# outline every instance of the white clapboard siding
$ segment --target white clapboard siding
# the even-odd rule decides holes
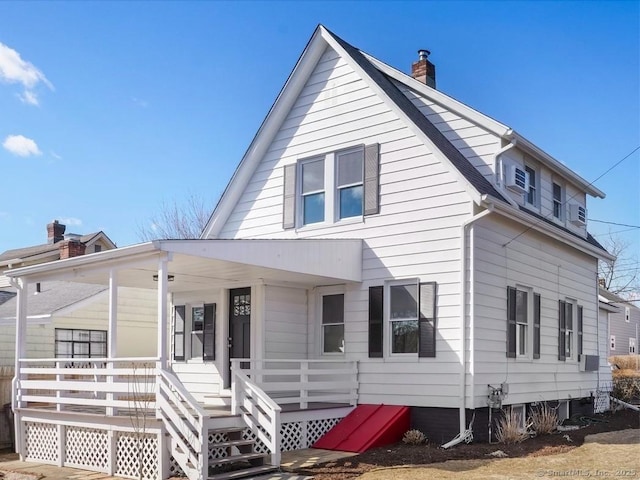
[[[188,363],[182,362],[174,362],[171,368],[184,386],[198,401],[206,403],[217,402],[216,398],[221,390],[221,376],[216,364],[209,362],[206,363],[193,361]]]
[[[558,299],[573,298],[584,308],[583,349],[584,354],[597,354],[596,333],[597,323],[597,306],[594,299],[596,263],[594,259],[531,231],[524,233],[507,245],[503,246],[522,232],[523,228],[497,216],[488,216],[475,226],[474,248],[475,262],[475,318],[474,341],[475,350],[474,377],[474,407],[486,406],[486,384],[496,385],[505,382],[510,385],[506,403],[517,403],[587,396],[597,388],[597,372],[580,372],[577,360],[557,361],[558,315]],[[506,359],[506,287],[516,285],[530,288],[541,295],[541,359]]]
[[[345,287],[345,358],[359,360],[360,382],[359,401],[418,405],[451,406],[451,395],[457,396],[459,378],[460,252],[460,225],[471,213],[470,198],[460,185],[455,174],[440,162],[347,64],[329,49],[322,58],[266,152],[221,232],[221,238],[360,238],[364,240],[362,285]],[[283,167],[300,159],[329,153],[347,146],[380,143],[380,213],[360,221],[349,221],[283,231],[282,226]],[[438,282],[438,313],[437,358],[420,359],[416,356],[375,359],[368,359],[368,288],[395,278],[411,278]],[[265,351],[267,358],[287,357],[302,358],[309,353],[320,354],[319,321],[316,317],[316,292],[308,291],[309,303],[299,303],[301,290],[269,286],[266,290]],[[455,118],[450,118],[467,131],[473,145],[486,145],[477,130]],[[389,384],[416,384],[399,395]],[[298,314],[301,321],[291,323]],[[403,382],[413,376],[413,382]],[[309,331],[300,331],[302,325]]]
[[[303,289],[274,286],[267,286],[265,292],[265,358],[307,358],[307,291]]]

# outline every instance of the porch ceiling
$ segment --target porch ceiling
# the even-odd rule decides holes
[[[163,240],[13,270],[6,273],[13,278],[22,277],[31,282],[50,280],[62,280],[85,283],[108,284],[109,270],[117,270],[117,285],[155,289],[157,285],[152,276],[157,274],[159,262],[162,258],[168,258],[168,273],[174,277],[168,284],[170,293],[197,290],[226,285],[244,285],[260,281],[286,282],[307,286],[361,281],[362,265],[362,241],[347,239],[243,240]]]

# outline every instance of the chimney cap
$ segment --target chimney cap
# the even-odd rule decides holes
[[[431,52],[429,50],[425,49],[419,49],[418,52],[419,59],[420,61],[427,60],[427,59]]]

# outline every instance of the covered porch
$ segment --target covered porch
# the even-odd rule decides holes
[[[191,479],[216,478],[211,465],[239,456],[253,465],[259,454],[268,453],[268,466],[279,466],[281,451],[307,447],[350,411],[357,402],[357,362],[343,358],[323,359],[307,349],[309,331],[303,345],[288,351],[272,347],[286,328],[269,326],[278,324],[277,313],[266,308],[273,291],[286,292],[285,298],[297,299],[314,287],[360,282],[362,247],[360,240],[171,240],[154,242],[10,271],[18,292],[16,340],[16,375],[13,385],[17,451],[22,458],[80,467],[135,478],[142,469],[144,478],[166,478],[178,469]],[[25,359],[27,285],[52,279],[109,285],[107,356],[102,358]],[[157,289],[158,338],[138,340],[157,344],[157,357],[118,358],[118,286]],[[78,456],[88,438],[100,440],[91,454]],[[138,462],[139,449],[148,450],[145,462]]]

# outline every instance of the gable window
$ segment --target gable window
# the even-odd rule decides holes
[[[362,145],[305,159],[283,167],[282,225],[285,230],[317,224],[328,224],[347,219],[355,219],[379,213],[379,185],[380,145],[376,143],[368,145]]]
[[[616,339],[615,335],[611,335],[610,338],[610,349],[615,351],[616,345],[615,343]]]
[[[344,353],[344,294],[322,295],[322,350],[323,354],[329,354]]]
[[[553,182],[553,215],[556,219],[561,220],[563,219],[562,214],[562,194],[563,196],[562,187],[558,184]]]
[[[302,224],[306,225],[325,221],[325,200],[324,169],[325,163],[324,158],[305,161],[301,163],[301,194]]]
[[[537,181],[536,172],[533,168],[529,166],[525,166],[525,171],[528,177],[528,190],[526,194],[526,203],[532,206],[537,206]]]
[[[105,358],[107,355],[107,331],[99,330],[67,329],[55,328],[55,354],[56,358]]]
[[[533,356],[533,358],[540,358],[540,296],[523,287],[507,287],[507,356],[512,358],[519,357],[527,358]]]
[[[628,307],[625,307],[625,322],[629,323],[630,321],[630,307],[626,306]]]
[[[94,247],[94,252],[97,253],[102,251],[102,245],[99,244],[95,244]]]
[[[363,170],[364,152],[362,148],[343,152],[336,154],[336,161],[337,179],[336,183],[338,204],[338,210],[337,215],[338,219],[361,216],[363,212]]]

